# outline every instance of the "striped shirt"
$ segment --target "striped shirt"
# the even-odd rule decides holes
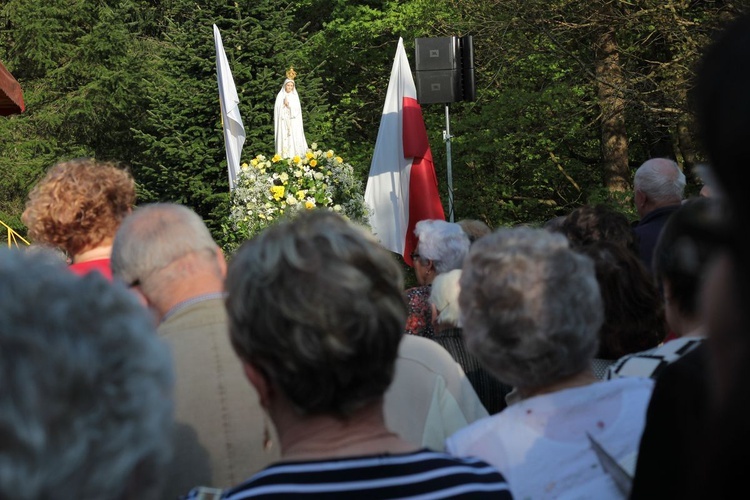
[[[666,366],[680,358],[702,343],[706,337],[700,336],[686,336],[671,340],[655,348],[622,357],[608,368],[604,379],[612,379],[624,377],[642,377],[657,378],[661,372]]]
[[[509,489],[504,477],[494,468],[482,460],[471,458],[459,458],[425,449],[410,453],[296,462],[283,462],[271,465],[242,484],[225,491],[220,498],[225,500],[290,498],[361,499],[431,499],[451,498],[456,499],[512,499]]]

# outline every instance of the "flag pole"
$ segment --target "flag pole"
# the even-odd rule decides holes
[[[454,222],[453,190],[452,175],[451,150],[451,139],[449,122],[450,124],[449,111],[449,103],[445,103],[445,120],[446,124],[445,129],[443,132],[443,139],[446,144],[447,164],[447,178],[448,190],[449,212],[449,221]]]

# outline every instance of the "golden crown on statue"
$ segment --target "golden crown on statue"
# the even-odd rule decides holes
[[[291,80],[294,80],[297,74],[293,67],[290,67],[289,70],[286,71],[286,77]]]

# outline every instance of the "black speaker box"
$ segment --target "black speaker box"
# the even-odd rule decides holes
[[[461,76],[458,70],[436,70],[432,71],[419,71],[416,73],[417,77],[417,93],[419,104],[451,103],[459,101],[460,84]]]
[[[435,38],[415,38],[416,64],[416,71],[455,70],[459,68],[460,61],[458,60],[460,53],[458,45],[458,41],[456,37],[439,37]]]

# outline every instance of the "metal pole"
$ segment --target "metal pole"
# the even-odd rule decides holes
[[[453,193],[452,176],[451,153],[451,139],[449,123],[449,104],[445,103],[445,116],[446,124],[445,129],[443,132],[443,138],[446,144],[447,160],[447,177],[448,187],[449,209],[449,221],[454,223]]]

